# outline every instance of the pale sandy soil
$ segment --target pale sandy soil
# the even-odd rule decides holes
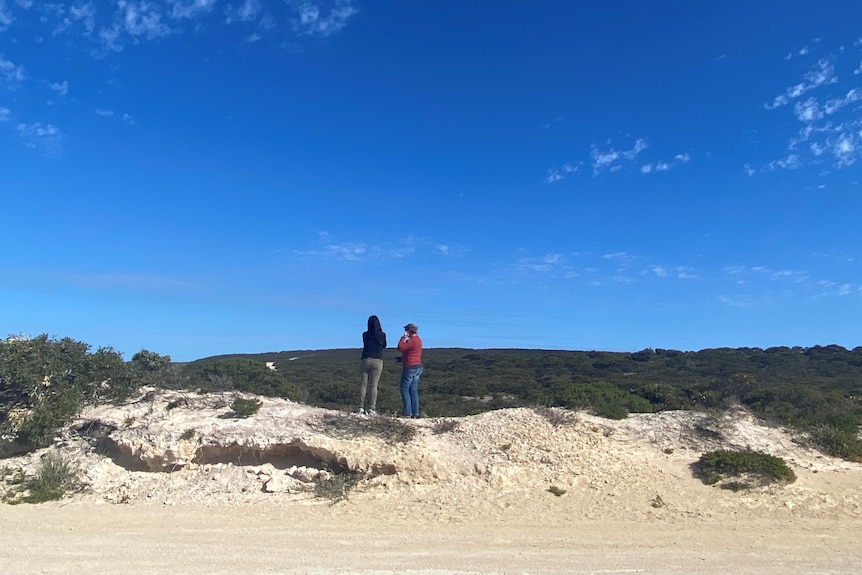
[[[859,573],[862,566],[859,520],[851,520],[702,519],[625,521],[513,513],[506,517],[478,517],[455,523],[423,518],[421,503],[410,502],[417,512],[410,518],[401,510],[369,504],[271,506],[263,504],[205,507],[198,504],[176,506],[52,505],[0,507],[0,567],[5,575],[101,573],[112,574],[398,574],[542,574],[649,573],[758,574],[762,573],[835,574]]]
[[[87,491],[54,504],[0,505],[0,574],[303,574],[579,574],[584,573],[862,574],[862,466],[823,456],[783,430],[764,425],[742,411],[713,417],[682,412],[631,416],[625,421],[609,421],[582,413],[515,409],[460,418],[444,429],[445,420],[399,420],[418,432],[409,442],[346,431],[359,417],[268,399],[258,415],[244,420],[231,418],[218,398],[184,395],[181,407],[167,408],[177,395],[148,395],[125,406],[93,408],[83,415],[86,421],[99,421],[116,442],[111,457],[93,450],[92,442],[69,432],[55,447],[79,464]],[[783,457],[797,475],[796,482],[737,492],[706,485],[693,477],[691,465],[703,452],[718,448],[748,448]],[[334,462],[365,477],[345,499],[334,503],[316,496],[310,476]],[[32,474],[42,452],[0,463]],[[548,491],[551,487],[566,491],[559,497]]]

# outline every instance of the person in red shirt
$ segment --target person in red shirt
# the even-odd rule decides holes
[[[397,344],[397,348],[401,353],[402,374],[400,381],[400,390],[403,406],[403,416],[415,418],[419,417],[418,385],[420,376],[423,372],[421,360],[422,348],[422,342],[418,334],[418,325],[409,322],[404,328],[405,332]]]

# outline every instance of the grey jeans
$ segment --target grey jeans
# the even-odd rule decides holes
[[[360,381],[360,391],[359,404],[360,408],[365,409],[376,410],[376,405],[378,393],[378,383],[383,370],[383,360],[374,358],[365,358],[361,360]],[[366,403],[366,391],[368,396],[368,400]]]

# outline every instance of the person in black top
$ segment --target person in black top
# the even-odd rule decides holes
[[[360,397],[358,414],[376,415],[376,404],[378,392],[378,383],[383,370],[383,350],[387,346],[386,336],[381,327],[380,321],[377,316],[373,315],[368,318],[368,330],[362,334],[363,348],[361,359],[360,382]]]

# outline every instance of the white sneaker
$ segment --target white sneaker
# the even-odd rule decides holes
[[[366,413],[364,409],[363,408],[359,408],[359,409],[356,413],[361,415]]]
[[[371,416],[376,416],[377,414],[378,413],[374,410],[373,409],[369,409],[366,413]]]

